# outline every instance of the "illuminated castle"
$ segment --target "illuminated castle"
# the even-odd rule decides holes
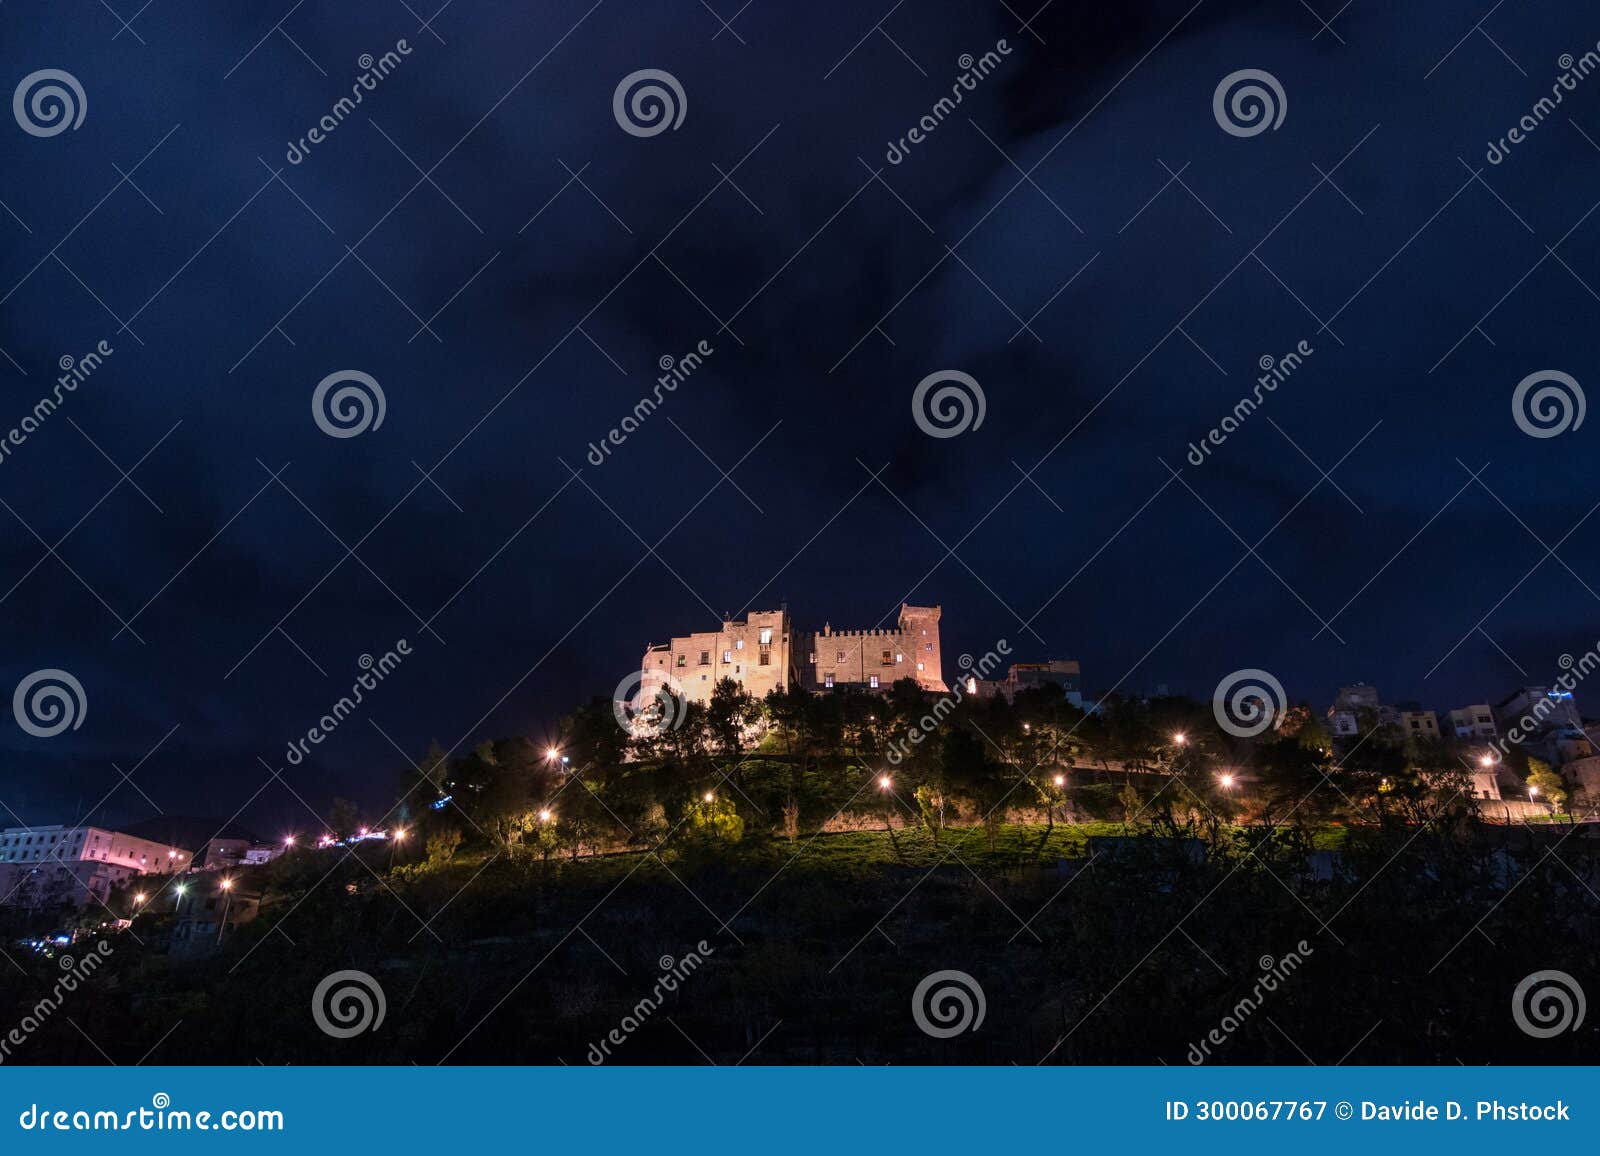
[[[899,679],[912,678],[924,689],[941,693],[947,690],[942,674],[939,628],[941,608],[902,605],[895,629],[836,631],[826,624],[821,631],[794,631],[787,610],[750,612],[744,620],[725,619],[718,630],[671,638],[670,643],[648,646],[642,661],[642,688],[647,695],[668,684],[688,701],[707,702],[719,680],[731,679],[756,698],[795,686],[815,693],[850,686],[883,691]]]

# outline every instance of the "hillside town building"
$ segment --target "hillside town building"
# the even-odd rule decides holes
[[[51,906],[66,903],[78,906],[107,899],[111,890],[137,875],[149,873],[173,873],[190,870],[190,853],[183,848],[95,826],[65,827],[59,824],[30,827],[12,827],[0,831],[0,905],[29,906]]]

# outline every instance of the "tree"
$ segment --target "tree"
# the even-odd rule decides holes
[[[560,729],[563,752],[570,760],[570,766],[580,768],[592,766],[607,771],[620,766],[626,759],[629,735],[615,717],[615,707],[611,700],[602,697],[593,699],[564,719]]]
[[[427,859],[430,867],[442,868],[448,865],[453,858],[462,841],[462,833],[452,828],[448,828],[430,835],[426,844]]]
[[[731,799],[713,794],[709,799],[703,798],[696,800],[689,809],[687,830],[692,839],[701,843],[737,843],[743,838],[744,822]]]
[[[759,719],[759,708],[754,698],[739,684],[730,678],[723,678],[715,685],[706,714],[706,724],[711,740],[718,752],[726,758],[731,768],[742,752],[745,731]]]
[[[1541,798],[1553,808],[1555,812],[1560,813],[1568,797],[1565,780],[1543,760],[1530,756],[1527,780],[1530,797]]]

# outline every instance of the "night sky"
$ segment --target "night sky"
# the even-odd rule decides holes
[[[651,643],[785,600],[800,628],[891,626],[901,601],[942,605],[946,664],[1006,639],[1019,659],[1079,658],[1091,692],[1177,690],[1205,698],[1229,671],[1262,667],[1319,708],[1351,680],[1443,710],[1549,680],[1600,637],[1594,419],[1554,437],[1529,437],[1513,419],[1512,392],[1528,374],[1557,369],[1590,387],[1600,346],[1600,74],[1584,80],[1496,166],[1484,155],[1600,36],[1595,14],[1558,0],[1472,5],[1366,0],[1336,0],[1046,5],[942,2],[880,4],[455,0],[247,5],[11,2],[0,8],[6,91],[40,68],[70,72],[87,96],[82,126],[47,137],[0,125],[0,435],[50,393],[59,361],[107,342],[115,352],[0,464],[0,691],[47,667],[71,671],[88,699],[81,728],[41,739],[0,718],[0,824],[237,813],[265,834],[312,826],[335,793],[384,809],[407,754],[550,729],[579,700],[610,693]],[[612,111],[618,81],[641,68],[670,72],[686,95],[681,126],[647,137],[624,132]],[[1281,125],[1248,137],[1224,132],[1212,110],[1217,83],[1241,68],[1270,72],[1287,96]],[[971,374],[986,398],[982,426],[935,439],[912,420],[916,383],[944,369]],[[313,389],[340,369],[369,373],[385,394],[381,426],[332,438],[312,418]],[[401,638],[412,652],[312,759],[287,767],[285,748]],[[704,343],[715,352],[598,468],[585,457],[655,384],[658,362]],[[1198,467],[1185,456],[1254,386],[1258,360],[1304,343],[1305,363]],[[411,52],[297,165],[285,153],[401,38]],[[885,154],[1001,38],[1011,50],[898,165]]]

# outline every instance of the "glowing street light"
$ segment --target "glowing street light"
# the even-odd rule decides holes
[[[133,899],[136,906],[141,905],[145,902],[147,897],[145,892],[136,892]]]
[[[406,828],[400,827],[395,829],[392,836],[394,841],[403,841],[407,836]]]
[[[879,777],[878,784],[881,790],[887,791],[891,789],[893,784],[891,777],[886,774]]]
[[[230,891],[234,885],[234,881],[230,878],[224,878],[220,884],[221,888],[225,891]]]
[[[1536,786],[1530,786],[1528,789],[1528,794],[1531,800],[1539,795],[1539,788]]]
[[[1058,788],[1064,788],[1066,781],[1064,774],[1056,774],[1053,779],[1054,786]]]
[[[283,843],[286,849],[291,848],[295,845],[296,839],[295,835],[289,835],[284,838]]]
[[[175,894],[174,911],[176,912],[183,898],[187,892],[187,886],[183,884],[179,884],[174,888]]]
[[[551,746],[546,748],[545,757],[547,761],[554,762],[560,758],[560,752],[558,748]]]
[[[538,818],[541,823],[549,823],[553,817],[553,812],[547,808],[543,808],[538,813]]]
[[[1176,732],[1171,736],[1174,744],[1181,747],[1187,744],[1187,735],[1183,732]]]
[[[1235,776],[1230,773],[1224,773],[1218,776],[1219,785],[1225,789],[1231,789],[1235,781]]]
[[[703,801],[708,804],[713,802],[715,797],[713,791],[706,791],[703,796]]]

